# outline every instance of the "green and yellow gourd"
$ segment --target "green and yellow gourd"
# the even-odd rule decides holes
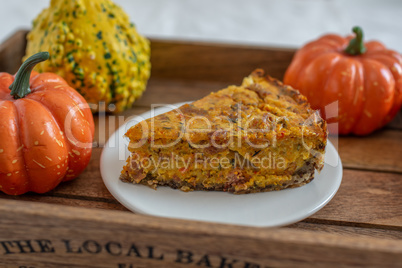
[[[94,103],[93,110],[98,111],[103,109],[119,112],[132,106],[133,102],[140,97],[145,89],[147,81],[150,75],[150,48],[149,41],[137,33],[135,26],[130,22],[127,14],[118,6],[109,0],[52,0],[49,7],[42,11],[34,21],[32,30],[28,35],[28,42],[26,52],[26,58],[40,51],[49,51],[51,56],[50,60],[38,64],[36,70],[40,72],[54,72],[61,76],[74,88],[78,90],[89,103]],[[107,105],[98,105],[104,101]]]

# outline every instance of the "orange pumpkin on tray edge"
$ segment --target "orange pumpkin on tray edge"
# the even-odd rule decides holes
[[[333,127],[337,124],[329,124],[330,133],[366,135],[384,126],[396,115],[402,104],[402,57],[399,53],[388,49],[381,43],[377,41],[363,42],[363,33],[360,27],[354,27],[353,31],[357,36],[342,37],[334,34],[325,35],[307,44],[297,51],[284,76],[284,83],[290,85],[298,90],[307,97],[313,109],[319,109],[323,117],[330,123],[338,122],[338,129]],[[338,100],[338,116],[335,116],[325,109]]]
[[[49,58],[49,53],[41,52],[32,56],[23,63],[15,76],[5,73],[0,73],[0,190],[6,194],[17,195],[30,191],[38,193],[44,193],[53,189],[62,181],[68,181],[78,176],[88,164],[91,156],[94,131],[93,117],[88,105],[81,95],[67,84],[61,77],[52,73],[39,73],[32,71],[35,65]]]

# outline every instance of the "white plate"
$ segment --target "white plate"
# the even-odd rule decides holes
[[[145,119],[168,111],[183,104],[183,103],[162,107],[133,118],[120,127],[109,139],[102,152],[100,167],[103,180],[110,193],[122,204],[130,210],[139,213],[163,217],[204,221],[231,224],[264,227],[283,226],[299,221],[315,213],[327,204],[337,192],[342,180],[342,165],[338,154],[332,143],[328,141],[325,157],[326,162],[320,174],[316,173],[315,178],[312,182],[302,187],[278,191],[238,195],[225,192],[212,192],[202,191],[184,192],[166,187],[159,187],[156,191],[147,186],[125,183],[119,180],[120,173],[129,154],[127,147],[128,139],[123,136],[130,127]]]

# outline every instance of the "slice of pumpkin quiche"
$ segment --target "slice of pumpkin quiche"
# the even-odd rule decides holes
[[[192,103],[184,105],[168,112],[146,120],[130,128],[125,135],[130,139],[129,149],[131,153],[121,173],[120,179],[126,182],[147,185],[155,188],[159,185],[168,186],[185,191],[198,190],[212,190],[233,192],[238,194],[277,190],[305,185],[314,178],[315,170],[320,171],[323,166],[324,154],[327,141],[327,130],[326,123],[309,105],[306,98],[297,91],[268,76],[262,70],[258,69],[244,79],[241,86],[230,86]]]

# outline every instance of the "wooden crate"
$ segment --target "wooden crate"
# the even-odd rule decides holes
[[[331,202],[319,212],[300,222],[281,228],[258,228],[161,218],[136,214],[128,211],[114,199],[105,187],[100,176],[99,161],[101,150],[107,138],[118,126],[120,120],[108,121],[112,115],[106,115],[106,127],[99,126],[99,116],[95,117],[97,131],[95,137],[99,147],[94,148],[92,159],[86,171],[75,180],[60,185],[52,191],[43,195],[29,193],[21,196],[0,195],[0,267],[110,267],[123,268],[146,267],[275,267],[402,267],[402,134],[400,121],[396,121],[382,130],[366,137],[340,137],[339,142],[339,151],[344,167],[343,181],[339,191]],[[239,84],[242,78],[259,66],[275,77],[281,78],[293,55],[293,50],[274,48],[152,40],[152,77],[145,95],[129,110],[118,116],[125,117],[142,113],[149,109],[151,103],[174,103],[196,99],[230,84]],[[19,66],[24,53],[26,31],[18,31],[0,46],[0,71],[15,72]]]

